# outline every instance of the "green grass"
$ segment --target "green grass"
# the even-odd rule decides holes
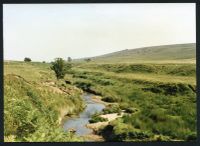
[[[195,73],[196,69],[194,64],[143,64],[123,64],[99,64],[79,64],[75,65],[71,74],[67,75],[66,79],[72,81],[70,82],[87,91],[93,91],[93,92],[103,96],[102,100],[109,102],[114,102],[119,104],[119,107],[106,108],[103,112],[108,113],[116,112],[124,110],[130,114],[128,116],[124,116],[115,122],[111,123],[100,132],[106,140],[111,141],[154,141],[183,140],[190,140],[195,139],[196,135],[196,78]],[[134,66],[131,71],[129,66]],[[119,72],[115,70],[122,70]],[[107,135],[112,135],[111,137]]]
[[[116,103],[112,107],[108,106],[102,111],[102,114],[127,112],[124,116],[113,121],[98,131],[107,141],[163,141],[182,140],[186,141],[195,140],[197,136],[196,85],[196,66],[195,59],[196,57],[195,44],[179,44],[173,45],[149,47],[140,49],[133,49],[125,50],[92,58],[92,62],[85,62],[81,60],[77,60],[73,62],[72,70],[69,71],[64,80],[57,81],[54,73],[50,68],[50,64],[46,63],[40,63],[8,62],[4,63],[4,88],[5,92],[4,99],[4,127],[5,131],[4,135],[6,141],[78,141],[82,139],[70,133],[63,132],[59,125],[59,121],[61,117],[67,114],[77,114],[85,107],[80,97],[80,91],[73,86],[75,86],[89,92],[102,96],[102,100],[107,102]],[[93,115],[91,122],[105,121],[97,115]],[[71,94],[66,95],[59,93],[61,89]],[[70,84],[65,84],[65,81],[70,82]],[[48,84],[54,82],[53,86]]]
[[[71,95],[62,94],[55,91],[53,87],[47,86],[43,84],[47,81],[55,82],[54,86],[58,88],[63,84],[62,81],[56,81],[52,73],[46,64],[32,63],[12,62],[14,63],[5,64],[4,85],[4,133],[5,141],[22,142],[30,141],[39,142],[53,142],[80,141],[81,139],[70,133],[64,132],[60,125],[61,119],[64,115],[69,114],[78,114],[85,107],[80,96],[81,92],[77,89],[76,90],[73,86],[67,85],[61,88],[67,89],[71,88]],[[9,137],[13,137],[10,140]]]
[[[190,44],[179,44],[171,45],[155,46],[142,48],[134,49],[131,48],[122,50],[123,51],[119,51],[95,57],[91,57],[92,61],[92,62],[99,63],[125,63],[145,63],[149,62],[158,64],[159,63],[195,63],[196,53],[196,44],[192,43]],[[76,61],[79,62],[83,60],[78,60]]]

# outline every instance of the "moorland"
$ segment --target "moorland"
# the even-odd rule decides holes
[[[66,121],[74,116],[78,116],[87,106],[82,97],[83,93],[91,93],[94,95],[93,99],[104,104],[105,108],[101,111],[92,115],[89,122],[86,126],[94,131],[91,135],[101,137],[100,141],[186,141],[195,140],[197,136],[196,114],[196,44],[178,44],[174,45],[157,46],[134,49],[125,49],[121,51],[94,57],[77,59],[69,62],[72,67],[66,73],[63,79],[57,79],[53,70],[51,70],[51,63],[45,62],[4,61],[4,141],[26,141],[33,142],[37,141],[48,142],[91,141],[98,141],[99,139],[91,139],[92,136],[79,136],[74,132],[64,131],[62,126],[63,120],[67,117]]]

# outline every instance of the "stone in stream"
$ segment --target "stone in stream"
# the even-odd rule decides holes
[[[70,128],[68,131],[72,133],[75,133],[77,131],[73,128]]]

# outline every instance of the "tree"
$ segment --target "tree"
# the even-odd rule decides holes
[[[68,57],[68,62],[71,62],[72,60],[72,58],[70,57]]]
[[[31,62],[31,59],[27,57],[25,57],[24,60],[26,62]]]
[[[72,66],[70,65],[72,64],[67,63],[61,58],[56,58],[54,62],[50,63],[52,64],[50,68],[55,72],[57,79],[61,79],[64,78],[64,77],[68,70],[70,70]]]

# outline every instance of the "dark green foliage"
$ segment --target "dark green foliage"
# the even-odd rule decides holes
[[[25,57],[24,60],[26,62],[31,62],[31,59],[27,57]]]
[[[54,62],[50,63],[52,64],[51,69],[55,72],[57,79],[61,79],[64,78],[64,77],[68,70],[70,70],[72,66],[71,64],[67,63],[61,58],[56,58]]]
[[[162,93],[166,95],[177,95],[181,94],[179,95],[193,94],[195,91],[193,86],[189,85],[181,84],[183,83],[174,84],[170,83],[172,84],[164,84],[154,85],[154,87],[143,88],[144,91],[150,91],[154,93]]]

